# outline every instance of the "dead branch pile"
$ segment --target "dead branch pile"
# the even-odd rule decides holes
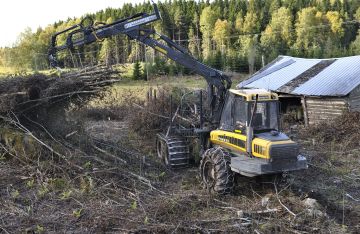
[[[96,221],[99,217],[107,217],[108,212],[121,218],[130,212],[138,213],[137,208],[143,196],[150,194],[157,196],[164,193],[154,186],[159,174],[156,164],[135,151],[123,148],[99,137],[91,137],[74,129],[74,131],[63,139],[51,134],[43,125],[43,132],[33,132],[23,125],[14,114],[8,117],[3,117],[2,121],[7,123],[9,127],[7,132],[1,132],[0,143],[0,175],[1,179],[0,186],[0,219],[6,217],[7,221],[0,226],[11,233],[26,230],[37,232],[44,227],[55,232],[67,229],[70,223],[74,222],[73,228],[79,229],[83,232],[98,232],[110,225],[110,219],[101,219],[102,224]],[[20,207],[25,201],[31,201],[31,207],[24,212]],[[6,167],[11,169],[11,174],[3,173],[4,161],[6,161]],[[48,227],[50,223],[57,223],[56,228]],[[11,183],[16,183],[16,188],[12,187]],[[104,212],[101,216],[97,211]],[[4,181],[5,176],[9,181]],[[2,205],[7,203],[11,205]]]
[[[128,121],[131,129],[140,135],[147,137],[152,135],[156,132],[166,132],[170,124],[179,128],[194,128],[199,127],[200,119],[199,90],[195,90],[173,87],[163,87],[157,89],[157,97],[147,100],[142,100],[135,97],[125,98],[132,101],[125,103],[128,114]],[[203,110],[205,114],[207,113],[206,108],[206,96],[204,91],[203,96]]]
[[[17,77],[7,78],[0,81],[0,113],[13,112],[19,114],[30,111],[33,112],[35,108],[42,106],[43,107],[48,107],[56,103],[56,105],[74,103],[80,104],[85,102],[89,98],[100,95],[104,89],[114,83],[119,81],[119,76],[116,71],[110,69],[104,66],[96,66],[77,71],[64,74],[60,77],[56,76],[47,76],[39,74],[25,77]]]
[[[146,193],[162,194],[163,192],[154,187],[158,176],[158,166],[138,152],[106,140],[98,136],[89,136],[83,126],[77,122],[67,118],[67,112],[77,112],[74,108],[64,111],[71,104],[82,104],[94,97],[102,97],[106,88],[119,80],[117,74],[113,71],[103,67],[97,67],[66,74],[61,77],[36,75],[29,77],[18,77],[6,79],[0,82],[0,89],[3,94],[0,105],[0,168],[6,160],[6,165],[18,174],[22,175],[23,181],[14,177],[8,180],[20,185],[16,188],[11,188],[10,182],[5,183],[0,186],[1,198],[6,193],[6,200],[0,199],[2,205],[8,199],[16,198],[11,206],[0,206],[0,218],[7,217],[7,223],[0,225],[0,229],[15,232],[27,229],[38,233],[42,228],[36,224],[45,220],[41,226],[47,226],[48,222],[54,222],[64,223],[58,219],[66,212],[68,219],[67,223],[79,220],[79,228],[84,232],[88,232],[86,228],[82,229],[81,216],[95,214],[91,211],[107,205],[107,210],[116,210],[117,215],[132,208],[136,212],[135,208],[139,194]],[[37,208],[33,215],[28,215],[18,209],[12,214],[14,204],[22,203],[23,199],[31,202]],[[46,110],[46,121],[36,116]],[[46,207],[53,207],[57,210],[48,211]],[[145,169],[151,173],[152,178],[146,173]],[[29,214],[33,212],[29,207]]]
[[[360,145],[360,130],[359,132],[360,124],[360,112],[348,112],[350,113],[345,113],[332,121],[324,122],[320,124],[316,125],[304,130],[301,134],[303,136],[310,136],[314,138],[319,142],[323,142],[323,143],[335,141],[340,144],[344,143],[351,147],[355,147]]]

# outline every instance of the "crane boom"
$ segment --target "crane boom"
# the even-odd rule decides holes
[[[161,19],[160,13],[156,4],[154,2],[154,12],[151,14],[143,13],[139,13],[130,17],[107,24],[101,23],[98,27],[91,18],[87,17],[83,19],[80,23],[53,35],[51,39],[51,43],[49,51],[49,61],[52,67],[58,67],[57,57],[56,56],[57,52],[68,49],[73,50],[84,45],[90,44],[106,38],[121,34],[126,35],[131,39],[150,47],[172,60],[178,63],[204,77],[208,84],[209,104],[211,112],[212,122],[215,123],[219,122],[227,90],[230,89],[232,83],[230,78],[218,70],[210,67],[200,62],[187,52],[187,50],[164,35],[159,34],[155,30],[141,27]],[[66,41],[64,44],[57,45],[57,37],[63,34],[67,34]],[[86,21],[88,21],[86,26]]]

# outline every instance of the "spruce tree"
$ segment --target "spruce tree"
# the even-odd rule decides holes
[[[136,61],[133,66],[133,74],[132,78],[135,80],[141,80],[143,78],[142,74],[142,70],[141,65],[139,61]]]

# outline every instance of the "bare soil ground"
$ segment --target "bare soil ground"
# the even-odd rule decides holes
[[[237,186],[234,194],[220,197],[208,194],[201,186],[196,167],[187,168],[176,171],[169,171],[160,164],[149,149],[153,139],[144,139],[130,132],[124,121],[104,121],[88,121],[84,127],[91,137],[108,146],[102,148],[101,163],[83,160],[85,170],[75,174],[70,178],[40,178],[49,176],[36,166],[23,167],[19,170],[18,163],[4,158],[0,164],[0,192],[1,196],[0,227],[2,233],[56,233],[60,232],[81,233],[127,233],[131,232],[140,233],[223,233],[320,233],[342,233],[358,231],[355,215],[348,209],[351,201],[347,198],[343,226],[338,204],[326,196],[327,193],[333,194],[336,202],[338,194],[328,191],[332,186],[327,184],[330,180],[312,165],[308,171],[290,175],[258,179],[247,179],[237,176]],[[311,159],[311,164],[315,163],[314,155]],[[324,180],[322,187],[317,186]],[[134,173],[128,177],[125,173]],[[353,207],[356,213],[359,207]],[[119,166],[125,170],[118,171]],[[355,197],[359,194],[351,193]],[[315,197],[317,201],[309,199]],[[121,160],[126,160],[126,164]]]
[[[304,171],[298,177],[294,176],[292,179],[295,185],[300,189],[307,192],[310,196],[319,200],[332,216],[336,218],[337,222],[348,227],[355,232],[359,232],[360,228],[360,171],[359,167],[360,163],[360,135],[359,131],[360,119],[360,113],[347,113],[332,121],[308,128],[302,128],[296,135],[295,140],[300,143],[302,147],[302,151],[307,157],[309,161],[309,170]]]

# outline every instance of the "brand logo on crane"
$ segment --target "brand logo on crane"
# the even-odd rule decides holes
[[[145,24],[152,21],[157,20],[157,16],[155,15],[151,15],[149,16],[141,19],[135,20],[133,21],[124,25],[125,30],[126,29],[136,26],[140,25]]]

